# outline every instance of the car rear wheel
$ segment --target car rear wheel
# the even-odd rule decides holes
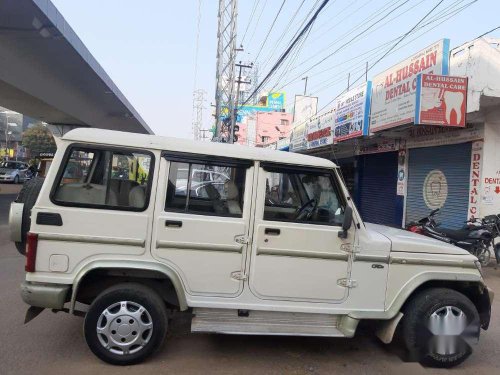
[[[479,315],[473,303],[464,295],[452,289],[440,288],[430,288],[421,292],[412,299],[406,307],[403,323],[403,336],[411,357],[424,365],[433,367],[448,368],[456,366],[465,361],[472,352],[470,345],[478,341],[480,328]]]
[[[143,285],[136,283],[120,283],[104,291],[95,299],[86,315],[84,326],[85,339],[89,347],[96,356],[106,362],[117,365],[131,365],[141,362],[151,355],[154,351],[160,347],[166,335],[167,327],[167,316],[165,304],[155,291]]]

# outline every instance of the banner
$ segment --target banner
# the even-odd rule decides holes
[[[321,116],[315,117],[306,123],[307,143],[307,149],[317,148],[322,146],[332,144],[333,142],[332,128],[333,128],[335,117],[335,111],[333,110]]]
[[[468,81],[467,77],[459,77],[438,75],[422,74],[418,74],[417,79],[415,119],[415,124],[432,125],[437,125],[453,127],[465,127],[466,121],[467,85]]]
[[[370,104],[371,99],[372,83],[369,81],[359,87],[349,91],[338,98],[335,106],[336,110],[333,135],[334,142],[337,142],[365,135],[368,135],[369,122]]]
[[[305,122],[317,114],[317,109],[318,97],[305,96],[301,95],[296,95],[295,97],[293,122],[298,123]]]
[[[401,125],[414,123],[415,118],[416,94],[416,77],[420,73],[447,75],[449,68],[449,39],[444,39],[437,42],[373,78],[373,90],[371,108],[370,131],[374,132],[395,127]]]
[[[291,152],[295,152],[299,151],[304,150],[307,148],[306,134],[306,125],[307,124],[303,123],[294,127],[291,133],[290,138],[290,144],[289,151]]]

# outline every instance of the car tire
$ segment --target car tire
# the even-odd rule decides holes
[[[92,303],[86,315],[84,325],[84,332],[87,345],[96,356],[105,362],[116,365],[130,365],[142,362],[161,346],[166,336],[168,321],[165,303],[154,290],[141,284],[135,283],[120,283],[103,291]]]
[[[19,176],[20,175],[16,175],[14,178],[13,183],[15,184],[19,184],[20,181]]]
[[[449,368],[459,365],[469,357],[472,352],[469,342],[478,340],[480,328],[479,315],[473,303],[463,294],[451,289],[443,288],[429,288],[418,293],[408,304],[404,310],[404,317],[402,331],[404,340],[412,360],[418,361],[422,364],[430,367]],[[440,333],[432,332],[445,327],[460,327],[461,331]],[[448,340],[443,342],[439,343],[441,339]],[[450,347],[449,340],[453,340]],[[447,349],[440,352],[443,348]]]
[[[31,222],[31,210],[35,203],[37,199],[44,181],[44,178],[37,177],[25,182],[23,186],[16,199],[16,202],[24,204],[23,209],[22,221],[21,230],[21,242],[15,242],[15,246],[20,254],[25,255],[26,240],[26,236],[30,228]]]

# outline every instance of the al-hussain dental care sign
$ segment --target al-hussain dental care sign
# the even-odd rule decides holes
[[[423,73],[441,75],[447,75],[449,68],[449,39],[443,39],[424,49],[409,58],[378,75],[373,80],[373,90],[371,108],[370,131],[374,132],[395,127],[401,125],[414,123],[415,117],[416,96],[417,78],[418,74]]]
[[[466,77],[444,76],[440,75],[420,74],[417,78],[415,124],[448,126],[451,127],[465,127],[467,88],[468,79]]]

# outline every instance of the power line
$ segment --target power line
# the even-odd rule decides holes
[[[371,65],[367,71],[371,70],[374,67],[381,61],[409,35],[440,5],[442,4],[444,0],[440,0],[431,10],[424,15],[424,17],[419,20],[416,24],[388,49],[376,62]],[[333,99],[324,106],[318,112],[322,111],[331,104],[341,95],[347,90],[345,89]],[[359,81],[359,80],[366,75],[363,74],[356,79],[353,84]]]
[[[313,16],[305,26],[299,33],[291,43],[290,45],[274,65],[271,70],[252,93],[245,101],[243,105],[247,103],[255,94],[269,79],[280,66],[293,49],[297,43],[302,37],[310,28],[315,21],[317,17],[321,11],[330,0],[323,0],[323,2],[317,10]]]
[[[331,53],[326,56],[299,74],[299,76],[303,76],[317,66],[321,64],[328,59],[334,55],[352,42],[361,35],[366,33],[374,26],[380,22],[385,19],[391,14],[399,8],[395,7],[386,14],[384,16],[367,27],[346,42],[344,43]],[[407,3],[407,2],[411,0],[405,0],[403,5]]]
[[[294,20],[305,2],[305,0],[302,0],[298,7],[290,19],[287,25],[276,42],[274,47],[277,47],[281,42],[288,31]],[[264,65],[268,65],[267,64],[276,51],[276,49],[273,49],[266,59]]]
[[[255,58],[256,61],[260,55],[261,52],[268,39],[273,28],[281,12],[286,1],[287,0],[283,0],[283,1],[275,17],[267,34],[259,49],[259,50]]]
[[[479,0],[475,0],[457,9],[451,11],[438,18],[434,17],[434,19],[418,27],[414,32],[431,24],[438,21],[443,18],[446,17],[440,24],[436,25],[429,29],[402,45],[398,48],[393,50],[390,54],[400,50],[434,29],[440,26],[449,19],[453,17],[460,12],[474,3]],[[315,94],[316,94],[332,86],[337,83],[344,81],[346,79],[346,75],[340,79],[336,78],[333,82],[329,82],[328,84],[323,86],[319,89],[315,90]],[[359,69],[354,71],[356,72],[362,70],[366,72],[366,69]],[[400,37],[394,39],[388,42],[390,43],[400,38]],[[389,43],[385,43],[381,47],[386,45]],[[376,53],[375,56],[379,54],[380,53]],[[363,61],[363,67],[365,64]],[[376,48],[377,50],[380,46]]]
[[[267,0],[265,0],[261,10],[258,16],[256,21],[255,26],[253,29],[252,35],[250,36],[250,40],[248,41],[248,45],[250,45],[253,40],[254,37],[259,24],[259,22],[264,11],[267,5]]]
[[[254,5],[251,12],[249,19],[249,20],[245,29],[242,40],[241,39],[241,44],[243,44],[248,31],[252,21],[254,15],[257,7],[260,2],[260,0],[254,0]]]
[[[458,0],[453,4],[449,7],[437,13],[430,21],[425,24],[418,27],[420,29],[425,27],[452,13],[454,13],[453,15],[461,11],[465,8],[478,1],[479,0],[474,0],[467,4],[461,7],[450,10],[451,7],[458,5],[466,0]],[[284,88],[292,83],[297,82],[301,79],[301,77],[312,69],[319,64],[315,64],[306,71],[296,75],[293,79],[285,83],[280,89]],[[403,12],[389,20],[372,31],[378,30],[386,24],[392,21],[421,3],[422,1],[407,9]],[[372,51],[378,50],[382,48],[386,45],[398,39],[404,35],[403,34],[381,45],[358,56],[358,58]],[[342,63],[336,64],[313,74],[313,76],[317,76],[334,68],[341,65],[346,62],[357,59],[353,58]],[[329,55],[332,55],[341,50],[337,48],[337,51]],[[291,69],[293,70],[302,65],[303,64]],[[340,41],[341,39],[336,40]]]
[[[494,31],[498,30],[499,28],[500,30],[500,26],[498,26],[486,32],[475,38],[476,39],[478,39],[491,33]]]

